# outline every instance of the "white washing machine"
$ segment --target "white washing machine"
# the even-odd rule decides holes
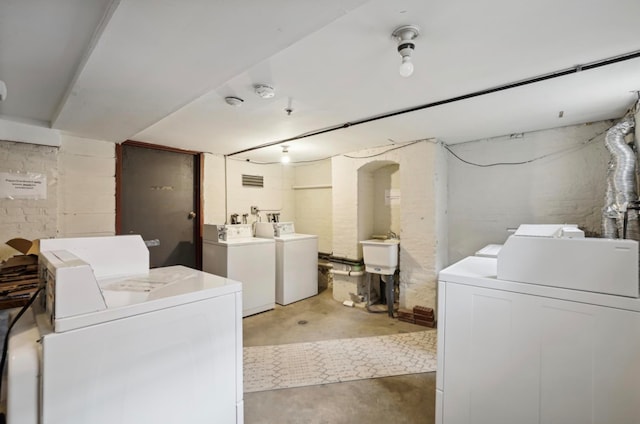
[[[231,225],[204,225],[203,236],[203,271],[242,282],[243,304],[243,317],[273,309],[275,305],[275,255],[275,240],[253,237],[252,224],[235,224]]]
[[[165,424],[178,422],[239,424],[243,423],[241,286],[239,282],[180,266],[149,269],[148,251],[141,236],[123,236],[41,240],[39,264],[40,275],[44,282],[44,290],[20,319],[9,335],[7,378],[7,423],[12,424],[105,424],[148,423]]]
[[[276,246],[275,264],[276,274],[275,302],[281,305],[286,305],[318,294],[318,236],[312,235],[295,233],[295,228],[293,222],[258,222],[256,226],[256,237],[262,237],[275,240]]]
[[[499,424],[524,423],[603,423],[634,424],[640,422],[640,378],[640,299],[638,269],[638,242],[632,240],[585,238],[581,231],[569,225],[520,226],[498,251],[497,256],[470,256],[440,271],[438,287],[438,360],[436,380],[436,424],[486,423]]]

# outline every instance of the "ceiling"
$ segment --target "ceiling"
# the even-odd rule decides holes
[[[116,142],[129,140],[226,155],[259,162],[278,161],[281,151],[279,144],[234,155],[237,152],[305,135],[309,136],[286,142],[293,162],[313,160],[366,148],[437,137],[447,144],[620,117],[635,102],[640,85],[640,57],[483,95],[465,95],[640,51],[640,2],[633,0],[586,1],[580,0],[482,0],[474,1],[452,0],[152,0],[0,0],[0,78],[8,86],[8,98],[0,104],[0,118],[50,127],[73,135]],[[392,30],[407,23],[421,27],[413,58],[415,72],[406,79],[399,75],[400,58]],[[267,84],[275,89],[275,96],[265,100],[254,93],[255,84]],[[229,106],[223,98],[234,95],[244,100],[241,107]],[[362,123],[370,118],[414,108],[418,110]]]

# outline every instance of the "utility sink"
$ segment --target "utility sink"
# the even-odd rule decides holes
[[[377,239],[369,239],[371,240],[359,241],[363,248],[363,254],[366,272],[387,275],[393,275],[398,267],[399,239],[387,239],[383,240]]]

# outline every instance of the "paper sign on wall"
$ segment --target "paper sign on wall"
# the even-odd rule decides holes
[[[0,198],[9,199],[47,199],[47,194],[46,175],[37,173],[14,173],[0,172]]]
[[[388,189],[386,190],[385,191],[385,205],[399,205],[400,203],[400,190],[398,189]]]

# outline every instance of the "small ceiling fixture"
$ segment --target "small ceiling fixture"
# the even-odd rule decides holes
[[[275,92],[274,88],[268,85],[262,84],[258,84],[254,86],[255,93],[260,97],[264,99],[266,99],[271,98],[275,96]]]
[[[229,96],[225,97],[225,102],[229,105],[236,107],[240,107],[243,104],[244,100],[238,97],[232,96]]]
[[[419,28],[414,25],[405,25],[397,28],[392,32],[392,37],[396,39],[398,43],[397,49],[402,58],[402,62],[399,68],[400,75],[404,77],[409,77],[413,72],[414,68],[411,56],[415,47],[413,40],[419,36],[420,32]]]
[[[288,152],[288,146],[284,145],[283,147],[282,145],[282,150],[281,163],[285,164],[290,162],[290,158]]]

